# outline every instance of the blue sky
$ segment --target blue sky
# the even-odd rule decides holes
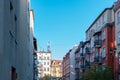
[[[34,34],[37,39],[38,47],[38,51],[42,49],[46,50],[47,48],[47,44],[49,40],[51,42],[52,58],[55,59],[62,59],[65,54],[75,45],[73,44],[79,44],[80,41],[85,40],[85,32],[86,30],[92,23],[96,18],[105,8],[110,7],[112,6],[113,2],[117,1],[115,0],[31,0],[31,8],[34,9],[34,15],[35,19],[34,26]]]

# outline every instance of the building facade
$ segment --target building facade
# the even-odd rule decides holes
[[[63,72],[62,71],[63,77],[62,75],[62,80],[70,80],[70,54],[71,50],[69,50],[69,51],[63,58],[62,66]]]
[[[34,48],[34,52],[33,56],[34,54],[33,59],[33,72],[34,76],[33,74],[33,80],[39,80],[38,75],[38,71],[37,64],[38,66],[37,53],[37,40],[34,36],[33,40]]]
[[[74,54],[76,50],[78,47],[76,44],[72,49],[70,49],[68,53],[63,57],[63,64],[62,62],[63,69],[63,73],[62,80],[75,80],[75,61],[74,63],[75,59],[75,54]]]
[[[29,36],[31,36],[30,31],[30,20],[29,7],[30,1],[28,0],[0,0],[1,9],[0,10],[0,39],[1,43],[0,48],[0,80],[33,80],[33,45],[32,47],[33,43],[34,42],[30,42],[34,39]]]
[[[120,0],[117,0],[114,4],[115,20],[115,38],[116,42],[115,40],[116,46],[116,52],[115,56],[117,57],[115,60],[115,64],[116,62],[115,67],[115,72],[117,76],[118,80],[120,80]]]
[[[90,52],[92,53],[90,57],[91,61],[90,60],[90,65],[91,63],[96,66],[100,66],[104,68],[106,66],[108,66],[112,68],[113,72],[112,71],[113,75],[113,79],[115,79],[115,74],[116,76],[115,69],[115,50],[114,52],[115,46],[115,29],[114,18],[114,14],[113,7],[111,8],[106,8],[97,18],[93,23],[88,29],[86,32],[87,40],[85,41],[89,41],[91,46],[91,48],[90,46],[91,50]]]
[[[103,11],[95,20],[91,25],[86,31],[86,41],[81,41],[78,48],[75,53],[75,61],[76,69],[75,67],[76,75],[76,80],[81,80],[81,76],[80,76],[83,72],[87,71],[90,67],[90,65],[99,66],[101,66],[103,68],[106,66],[108,66],[112,68],[113,72],[112,71],[113,75],[113,79],[116,79],[117,74],[116,73],[117,68],[116,66],[116,62],[115,49],[116,51],[115,42],[115,33],[114,12],[113,7],[109,8],[107,8],[103,10]]]
[[[38,71],[38,75],[39,79],[42,79],[45,75],[49,75],[50,77],[50,69],[52,57],[52,55],[51,51],[47,50],[49,51],[43,51],[45,50],[38,52],[37,54],[38,66],[37,64]]]
[[[51,76],[51,80],[62,80],[62,60],[51,60],[51,66],[50,71],[51,73],[50,72]]]

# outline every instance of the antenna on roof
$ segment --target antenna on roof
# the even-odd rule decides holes
[[[48,41],[47,48],[47,52],[51,52],[50,47],[50,41]]]

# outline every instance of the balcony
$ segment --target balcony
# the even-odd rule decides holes
[[[37,56],[34,56],[34,60],[37,60]]]
[[[85,67],[90,67],[90,62],[89,61],[85,61]]]
[[[76,67],[75,70],[76,71],[80,71],[80,68]]]
[[[102,57],[100,56],[99,55],[96,59],[96,61],[98,64],[102,64]]]
[[[102,46],[102,40],[95,40],[94,43],[94,47],[99,48]]]
[[[76,57],[75,60],[76,62],[80,61],[80,57]]]
[[[90,53],[90,48],[88,47],[85,48],[85,53],[90,54],[91,52]]]
[[[85,57],[83,53],[80,54],[80,55],[83,60],[84,58]]]
[[[82,70],[83,69],[86,67],[83,65],[80,66]]]
[[[75,80],[81,80],[79,78],[75,78]]]

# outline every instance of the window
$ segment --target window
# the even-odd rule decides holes
[[[11,70],[11,80],[17,80],[17,77],[16,68],[12,67]]]
[[[46,62],[44,62],[44,65],[46,65]]]
[[[14,20],[17,21],[17,17],[18,16],[14,15]]]
[[[102,56],[103,58],[106,57],[106,48],[104,46],[102,49]]]
[[[105,30],[103,30],[102,33],[102,40],[105,40]]]
[[[120,52],[118,55],[119,65],[120,63]]]
[[[117,22],[119,25],[120,21],[120,10],[117,14]]]
[[[96,57],[100,56],[99,55],[99,50],[97,50],[96,53]]]
[[[102,19],[102,24],[106,23],[105,22],[105,16],[103,14]]]
[[[49,57],[47,57],[47,60],[49,60]]]
[[[13,6],[11,1],[10,3],[10,11],[14,10],[13,9]]]
[[[43,63],[39,61],[39,64],[41,64]]]
[[[44,71],[46,71],[46,68],[44,68]]]
[[[42,59],[40,55],[39,57],[40,61]]]
[[[118,39],[117,43],[120,44],[120,32],[118,32],[118,38],[117,41]]]
[[[46,57],[43,58],[46,60]]]
[[[92,54],[91,58],[91,62],[95,61],[94,60],[94,54]]]

